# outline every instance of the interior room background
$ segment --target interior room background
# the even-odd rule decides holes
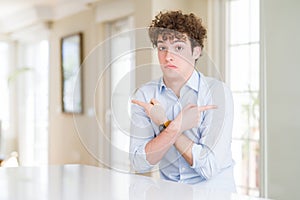
[[[155,53],[151,48],[145,28],[160,10],[179,9],[185,12],[193,12],[202,18],[208,30],[208,38],[205,45],[205,52],[197,66],[204,74],[218,78],[230,86],[234,96],[235,108],[232,149],[235,162],[235,175],[238,193],[281,199],[300,199],[298,187],[300,160],[297,149],[300,138],[299,134],[300,92],[297,87],[300,83],[298,78],[300,62],[298,53],[300,28],[298,24],[300,4],[297,0],[280,1],[276,0],[153,0],[77,0],[72,3],[67,1],[24,7],[23,12],[13,11],[0,15],[0,128],[0,155],[5,158],[12,152],[17,152],[19,165],[24,166],[56,164],[83,164],[104,167],[110,166],[126,170],[130,169],[127,157],[119,155],[111,145],[117,146],[126,152],[130,138],[119,131],[118,123],[122,123],[122,127],[128,129],[128,122],[119,119],[128,118],[127,108],[116,117],[116,111],[122,111],[121,105],[127,105],[132,90],[148,80],[160,76]],[[83,63],[81,67],[83,113],[74,115],[62,112],[61,38],[75,33],[82,33],[82,45]],[[117,90],[118,86],[123,80],[122,90]],[[157,173],[147,174],[157,179]]]

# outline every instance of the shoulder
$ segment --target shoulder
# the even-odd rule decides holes
[[[228,85],[224,82],[212,77],[204,76],[201,72],[200,74],[200,92],[202,89],[202,92],[209,92],[224,91],[224,93],[231,94],[231,91]]]
[[[156,79],[158,80],[153,80],[146,83],[135,89],[133,97],[136,99],[140,100],[144,100],[148,99],[148,96],[150,96],[152,97],[155,92],[159,90],[161,82],[160,79]]]
[[[140,87],[137,89],[142,91],[145,90],[153,90],[158,89],[160,85],[160,80],[162,79],[155,79],[157,80],[153,80],[146,83],[140,86]]]
[[[212,100],[214,102],[225,102],[231,104],[233,103],[233,99],[231,90],[227,84],[222,81],[216,79],[216,78],[204,76],[204,75],[200,73],[200,86],[199,91],[200,99],[203,99],[208,101]]]

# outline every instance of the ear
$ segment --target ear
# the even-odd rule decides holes
[[[202,51],[200,46],[197,46],[193,48],[193,55],[192,55],[195,60],[199,58],[201,54]]]

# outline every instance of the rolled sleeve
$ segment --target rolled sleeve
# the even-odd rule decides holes
[[[205,147],[204,147],[201,145],[194,144],[192,148],[193,161],[193,165],[190,167],[192,168],[200,175],[206,179],[209,179],[215,174],[219,171],[213,152],[211,152],[209,153],[210,150]],[[207,152],[204,157],[203,155],[203,151],[205,151]]]
[[[140,173],[145,173],[150,171],[153,167],[153,165],[152,165],[147,161],[146,157],[145,146],[147,145],[148,141],[146,141],[140,145],[138,142],[133,142],[132,145],[133,151],[132,149],[131,158],[131,162],[133,169]]]
[[[143,108],[137,105],[133,104],[131,108],[131,114],[132,112],[131,121],[131,126],[130,153],[130,160],[132,168],[136,171],[140,173],[144,173],[150,171],[153,166],[154,165],[150,165],[146,158],[146,155],[145,148],[148,142],[154,138],[154,130],[152,126],[151,122],[149,118],[146,114]],[[145,102],[147,102],[147,101],[144,96],[141,92],[137,92],[135,99]]]
[[[233,164],[232,160],[231,149],[232,132],[233,114],[233,101],[231,91],[221,83],[212,89],[212,101],[207,104],[213,104],[219,107],[215,110],[205,111],[204,118],[199,129],[201,133],[201,137],[199,142],[193,144],[192,148],[193,164],[191,167],[200,175],[204,177],[205,179],[209,179],[220,172],[221,170],[226,168]]]

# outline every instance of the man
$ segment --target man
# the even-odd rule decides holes
[[[210,186],[234,192],[235,188],[233,173],[233,162],[231,152],[231,145],[233,114],[233,102],[230,90],[220,81],[206,77],[201,73],[195,70],[196,61],[201,55],[204,46],[203,44],[206,37],[206,30],[202,24],[201,19],[192,14],[184,14],[180,11],[169,11],[164,13],[160,12],[152,22],[149,28],[149,35],[153,45],[158,51],[158,59],[164,76],[158,80],[149,82],[137,90],[132,107],[130,156],[131,164],[135,170],[142,173],[150,171],[158,162],[161,178],[172,181],[194,184],[209,182]]]

